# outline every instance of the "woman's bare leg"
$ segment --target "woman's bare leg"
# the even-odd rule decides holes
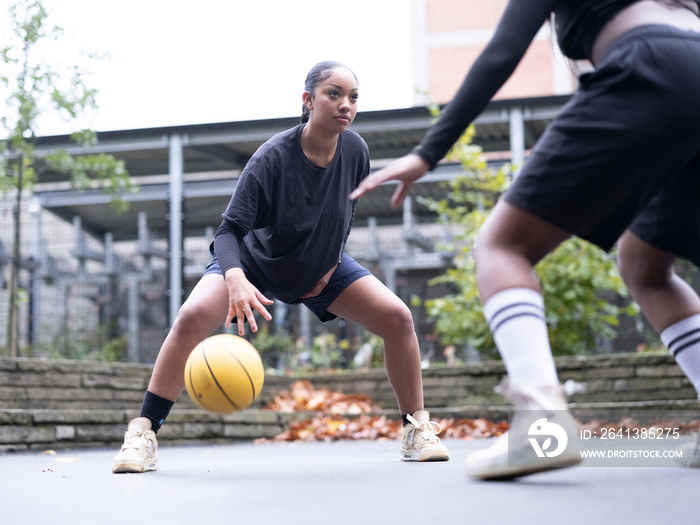
[[[370,275],[360,278],[345,289],[328,308],[329,312],[361,325],[384,340],[384,353],[387,375],[395,393],[401,414],[411,414],[424,408],[420,350],[410,311],[404,303],[375,277]]]
[[[477,281],[485,315],[509,376],[513,382],[545,387],[557,385],[559,381],[549,342],[543,299],[534,269],[535,264],[560,243],[569,237],[568,233],[527,212],[521,210],[501,201],[496,206],[480,231],[475,252],[477,271]]]
[[[548,418],[575,435],[576,427],[573,418],[567,410],[567,404],[558,377],[549,342],[543,299],[533,267],[559,244],[569,237],[568,233],[529,213],[501,201],[497,205],[480,231],[476,248],[477,280],[485,315],[506,368],[509,380],[501,385],[500,392],[514,405],[515,415],[511,418],[509,434],[516,439],[501,437],[488,448],[474,452],[466,460],[466,471],[469,476],[486,479],[528,475],[547,469],[539,458],[533,461],[530,443],[517,438],[525,434],[533,421],[528,418],[531,410],[547,410]],[[571,466],[582,461],[576,450],[568,449],[557,458],[557,466]]]
[[[185,388],[184,373],[186,361],[194,347],[224,323],[228,305],[228,291],[223,277],[218,274],[209,274],[202,277],[180,309],[173,325],[160,349],[148,387],[149,392],[174,402]]]
[[[625,231],[618,244],[618,263],[621,275],[633,298],[640,306],[641,310],[656,330],[660,333],[674,323],[700,313],[700,299],[692,287],[676,274],[673,268],[675,257],[654,248],[643,241],[629,231]]]
[[[561,243],[570,237],[570,234],[532,214],[500,201],[494,208],[479,232],[475,253],[477,268],[477,281],[482,304],[497,292],[512,288],[527,288],[540,292],[539,283],[533,268],[540,260]]]
[[[675,361],[690,380],[700,395],[700,305],[700,299],[692,287],[676,274],[673,268],[675,257],[652,247],[627,230],[620,239],[618,247],[618,260],[621,274],[635,300],[640,306],[644,314],[658,332],[662,341],[674,357]]]

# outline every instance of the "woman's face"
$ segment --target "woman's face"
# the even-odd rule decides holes
[[[342,133],[348,128],[354,119],[356,112],[358,96],[358,84],[353,73],[345,68],[340,67],[333,69],[330,76],[316,85],[314,96],[304,91],[303,100],[310,112],[309,123],[320,128],[336,133]]]

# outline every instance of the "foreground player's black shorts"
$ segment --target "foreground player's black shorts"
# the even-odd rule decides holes
[[[531,213],[572,234],[590,241],[608,251],[627,228],[653,247],[700,264],[700,81],[700,34],[658,25],[634,28],[612,42],[602,62],[594,72],[581,76],[579,88],[540,139],[504,197],[506,202]]]

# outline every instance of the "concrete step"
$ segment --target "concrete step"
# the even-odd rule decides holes
[[[120,410],[86,410],[6,409],[0,411],[0,452],[34,450],[109,447],[119,448],[123,440],[127,422],[138,415],[138,411]],[[261,437],[272,438],[285,428],[286,421],[284,415],[268,410],[248,410],[227,415],[217,415],[194,409],[179,409],[171,412],[167,422],[158,434],[159,444],[218,443],[250,440]]]
[[[133,410],[45,409],[0,409],[0,452],[105,447],[117,448],[121,445],[127,422],[139,414]],[[206,444],[227,443],[265,438],[272,439],[286,429],[291,420],[301,420],[314,417],[316,412],[297,412],[285,413],[254,408],[226,415],[213,414],[197,409],[182,408],[173,410],[158,435],[159,445]],[[574,403],[570,405],[573,414],[581,419],[610,415],[613,419],[625,414],[634,414],[644,411],[655,414],[683,413],[700,419],[700,405],[697,400],[662,400],[658,401],[607,403]],[[485,418],[491,421],[507,421],[511,409],[510,405],[474,405],[455,407],[439,407],[430,409],[432,419],[472,419]],[[380,410],[373,414],[399,419],[398,410]],[[358,414],[337,414],[342,417],[355,418]]]

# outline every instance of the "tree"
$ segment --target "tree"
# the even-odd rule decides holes
[[[471,347],[486,355],[497,356],[492,338],[484,317],[476,286],[475,265],[472,250],[478,231],[489,211],[507,187],[509,180],[509,165],[497,170],[488,167],[481,148],[471,143],[475,131],[472,125],[450,151],[450,158],[461,162],[465,170],[464,174],[447,183],[449,187],[448,197],[439,201],[425,200],[426,205],[459,230],[453,245],[446,248],[457,254],[453,266],[445,274],[433,279],[430,284],[444,283],[454,288],[456,292],[440,298],[425,301],[426,310],[443,344],[454,344]],[[619,275],[613,256],[578,238],[571,238],[542,260],[535,269],[545,298],[547,321],[552,349],[555,355],[574,355],[591,353],[598,342],[614,339],[620,315],[635,315],[639,307],[628,300],[628,292]]]
[[[42,170],[51,170],[69,174],[74,188],[82,189],[100,187],[114,196],[113,205],[121,210],[127,205],[122,195],[137,190],[122,162],[109,155],[70,156],[64,151],[56,151],[40,159],[35,151],[39,118],[51,112],[57,113],[67,122],[76,122],[87,110],[96,109],[96,91],[87,87],[85,81],[86,71],[80,66],[61,66],[47,63],[41,56],[42,46],[50,45],[60,39],[62,32],[61,27],[49,25],[47,12],[40,0],[17,0],[9,9],[9,28],[0,33],[0,56],[3,66],[0,84],[6,103],[0,122],[5,138],[0,143],[0,193],[13,196],[13,228],[8,297],[7,348],[10,356],[17,356],[19,327],[18,310],[22,199],[26,193],[31,192]],[[72,134],[71,139],[80,145],[91,146],[97,142],[96,133],[90,130],[82,130]]]

